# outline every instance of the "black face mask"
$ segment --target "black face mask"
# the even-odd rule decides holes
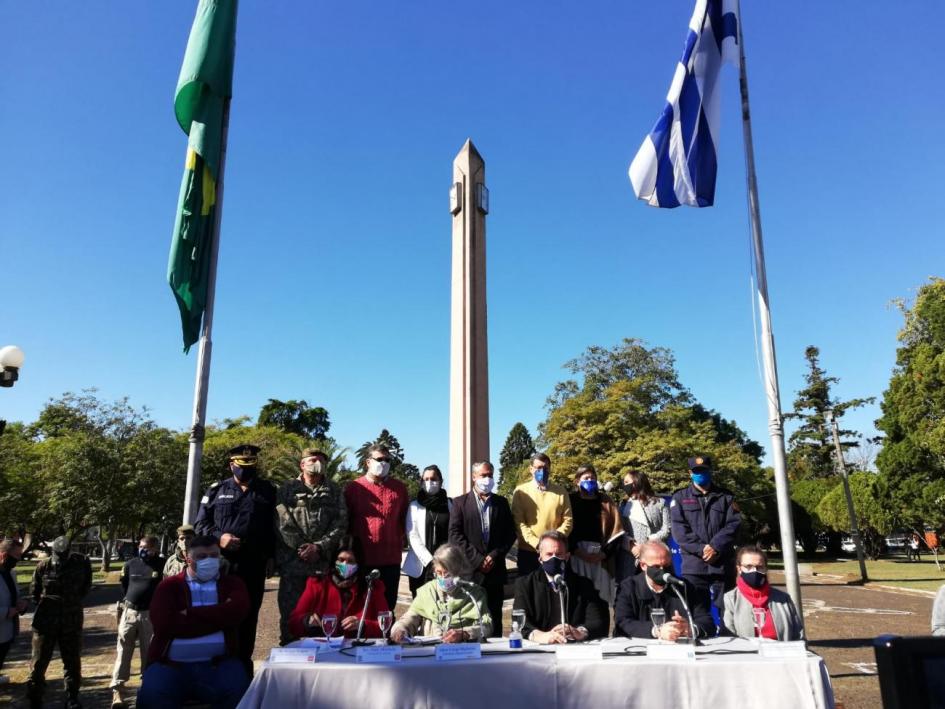
[[[3,568],[9,571],[13,569],[18,563],[19,559],[8,555],[5,559],[3,563]]]
[[[256,466],[249,466],[243,467],[234,464],[232,470],[234,477],[240,482],[248,482],[255,478],[257,473]]]
[[[638,492],[638,486],[634,484],[625,484],[622,488],[628,496],[632,496]]]
[[[748,586],[754,589],[760,589],[766,584],[766,574],[758,571],[753,571],[751,572],[741,572],[740,576]]]
[[[661,566],[652,565],[647,567],[646,572],[648,577],[657,585],[665,585],[663,578],[664,574],[673,572],[671,569]]]
[[[566,563],[564,560],[557,557],[553,557],[541,562],[541,566],[547,575],[553,578],[557,575],[565,572]]]

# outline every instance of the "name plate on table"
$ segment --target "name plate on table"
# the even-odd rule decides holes
[[[477,659],[481,659],[482,654],[480,644],[478,643],[468,643],[448,644],[444,643],[436,646],[435,653],[435,659],[438,661],[451,661]]]
[[[315,663],[317,660],[317,648],[313,647],[280,647],[271,649],[269,660],[270,663],[287,663],[304,664]]]
[[[695,661],[695,648],[689,643],[684,644],[668,643],[649,643],[646,648],[646,655],[648,659],[665,660],[676,660]]]
[[[603,647],[599,644],[590,645],[586,644],[566,644],[555,646],[556,659],[569,661],[580,660],[586,660],[601,661],[603,658]]]
[[[360,646],[356,648],[356,662],[361,663],[382,664],[397,663],[401,662],[403,658],[402,648],[398,645],[372,645],[370,646]]]
[[[760,646],[760,656],[767,658],[806,658],[807,654],[807,649],[804,641],[763,641]]]

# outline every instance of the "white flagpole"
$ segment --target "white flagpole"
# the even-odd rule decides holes
[[[764,371],[764,382],[768,408],[781,543],[786,587],[795,605],[803,624],[803,610],[795,544],[795,538],[786,465],[783,424],[778,381],[774,338],[772,330],[754,156],[749,104],[747,75],[742,28],[742,18],[739,7],[738,25],[738,38],[741,98],[748,199],[757,285]]]
[[[183,516],[183,524],[193,524],[197,514],[200,493],[201,469],[212,346],[211,338],[214,308],[220,230],[223,207],[224,181],[224,172],[227,149],[230,107],[230,97],[224,98],[220,157],[216,188],[214,220],[211,235],[211,241],[207,299],[199,344],[191,433],[189,440],[189,452]]]

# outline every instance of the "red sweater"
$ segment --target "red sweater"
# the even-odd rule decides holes
[[[184,577],[186,569],[181,574],[164,578],[156,589],[149,608],[153,632],[148,654],[148,662],[164,661],[174,638],[192,638],[220,631],[224,632],[227,655],[235,657],[238,653],[237,628],[250,610],[249,598],[244,582],[235,575],[223,575],[217,582],[218,604],[192,607],[190,589]]]
[[[409,500],[406,486],[399,480],[388,478],[378,483],[370,482],[365,475],[348,483],[344,491],[351,534],[359,539],[362,546],[361,561],[364,568],[387,565],[400,565],[405,535],[405,523]]]
[[[320,617],[326,614],[335,614],[338,619],[336,635],[340,632],[342,619],[352,615],[360,619],[364,608],[366,585],[360,581],[353,588],[346,607],[342,609],[341,591],[328,576],[317,576],[308,578],[305,589],[289,619],[289,630],[293,637],[298,638],[314,634],[305,627],[305,619],[315,612]],[[385,588],[383,582],[378,579],[374,583],[371,599],[364,622],[363,638],[380,638],[381,634],[377,619],[378,613],[389,610],[385,597]],[[344,631],[345,637],[356,637],[357,627]]]

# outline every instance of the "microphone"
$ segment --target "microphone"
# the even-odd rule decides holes
[[[368,575],[366,579],[368,583],[372,583],[380,577],[380,573],[379,569],[373,569]]]
[[[556,590],[560,589],[562,586],[566,586],[565,580],[562,574],[556,574],[553,579],[552,582]]]
[[[659,578],[659,582],[665,585],[672,585],[681,587],[685,588],[685,584],[683,580],[665,571]]]
[[[364,605],[362,611],[361,617],[358,625],[355,639],[352,644],[356,646],[361,646],[371,643],[363,639],[364,622],[371,599],[373,591],[373,584],[380,576],[380,571],[374,568],[366,577],[367,588]]]
[[[460,579],[456,579],[455,584],[456,582],[456,586],[469,588],[480,587],[480,585],[468,580]]]

